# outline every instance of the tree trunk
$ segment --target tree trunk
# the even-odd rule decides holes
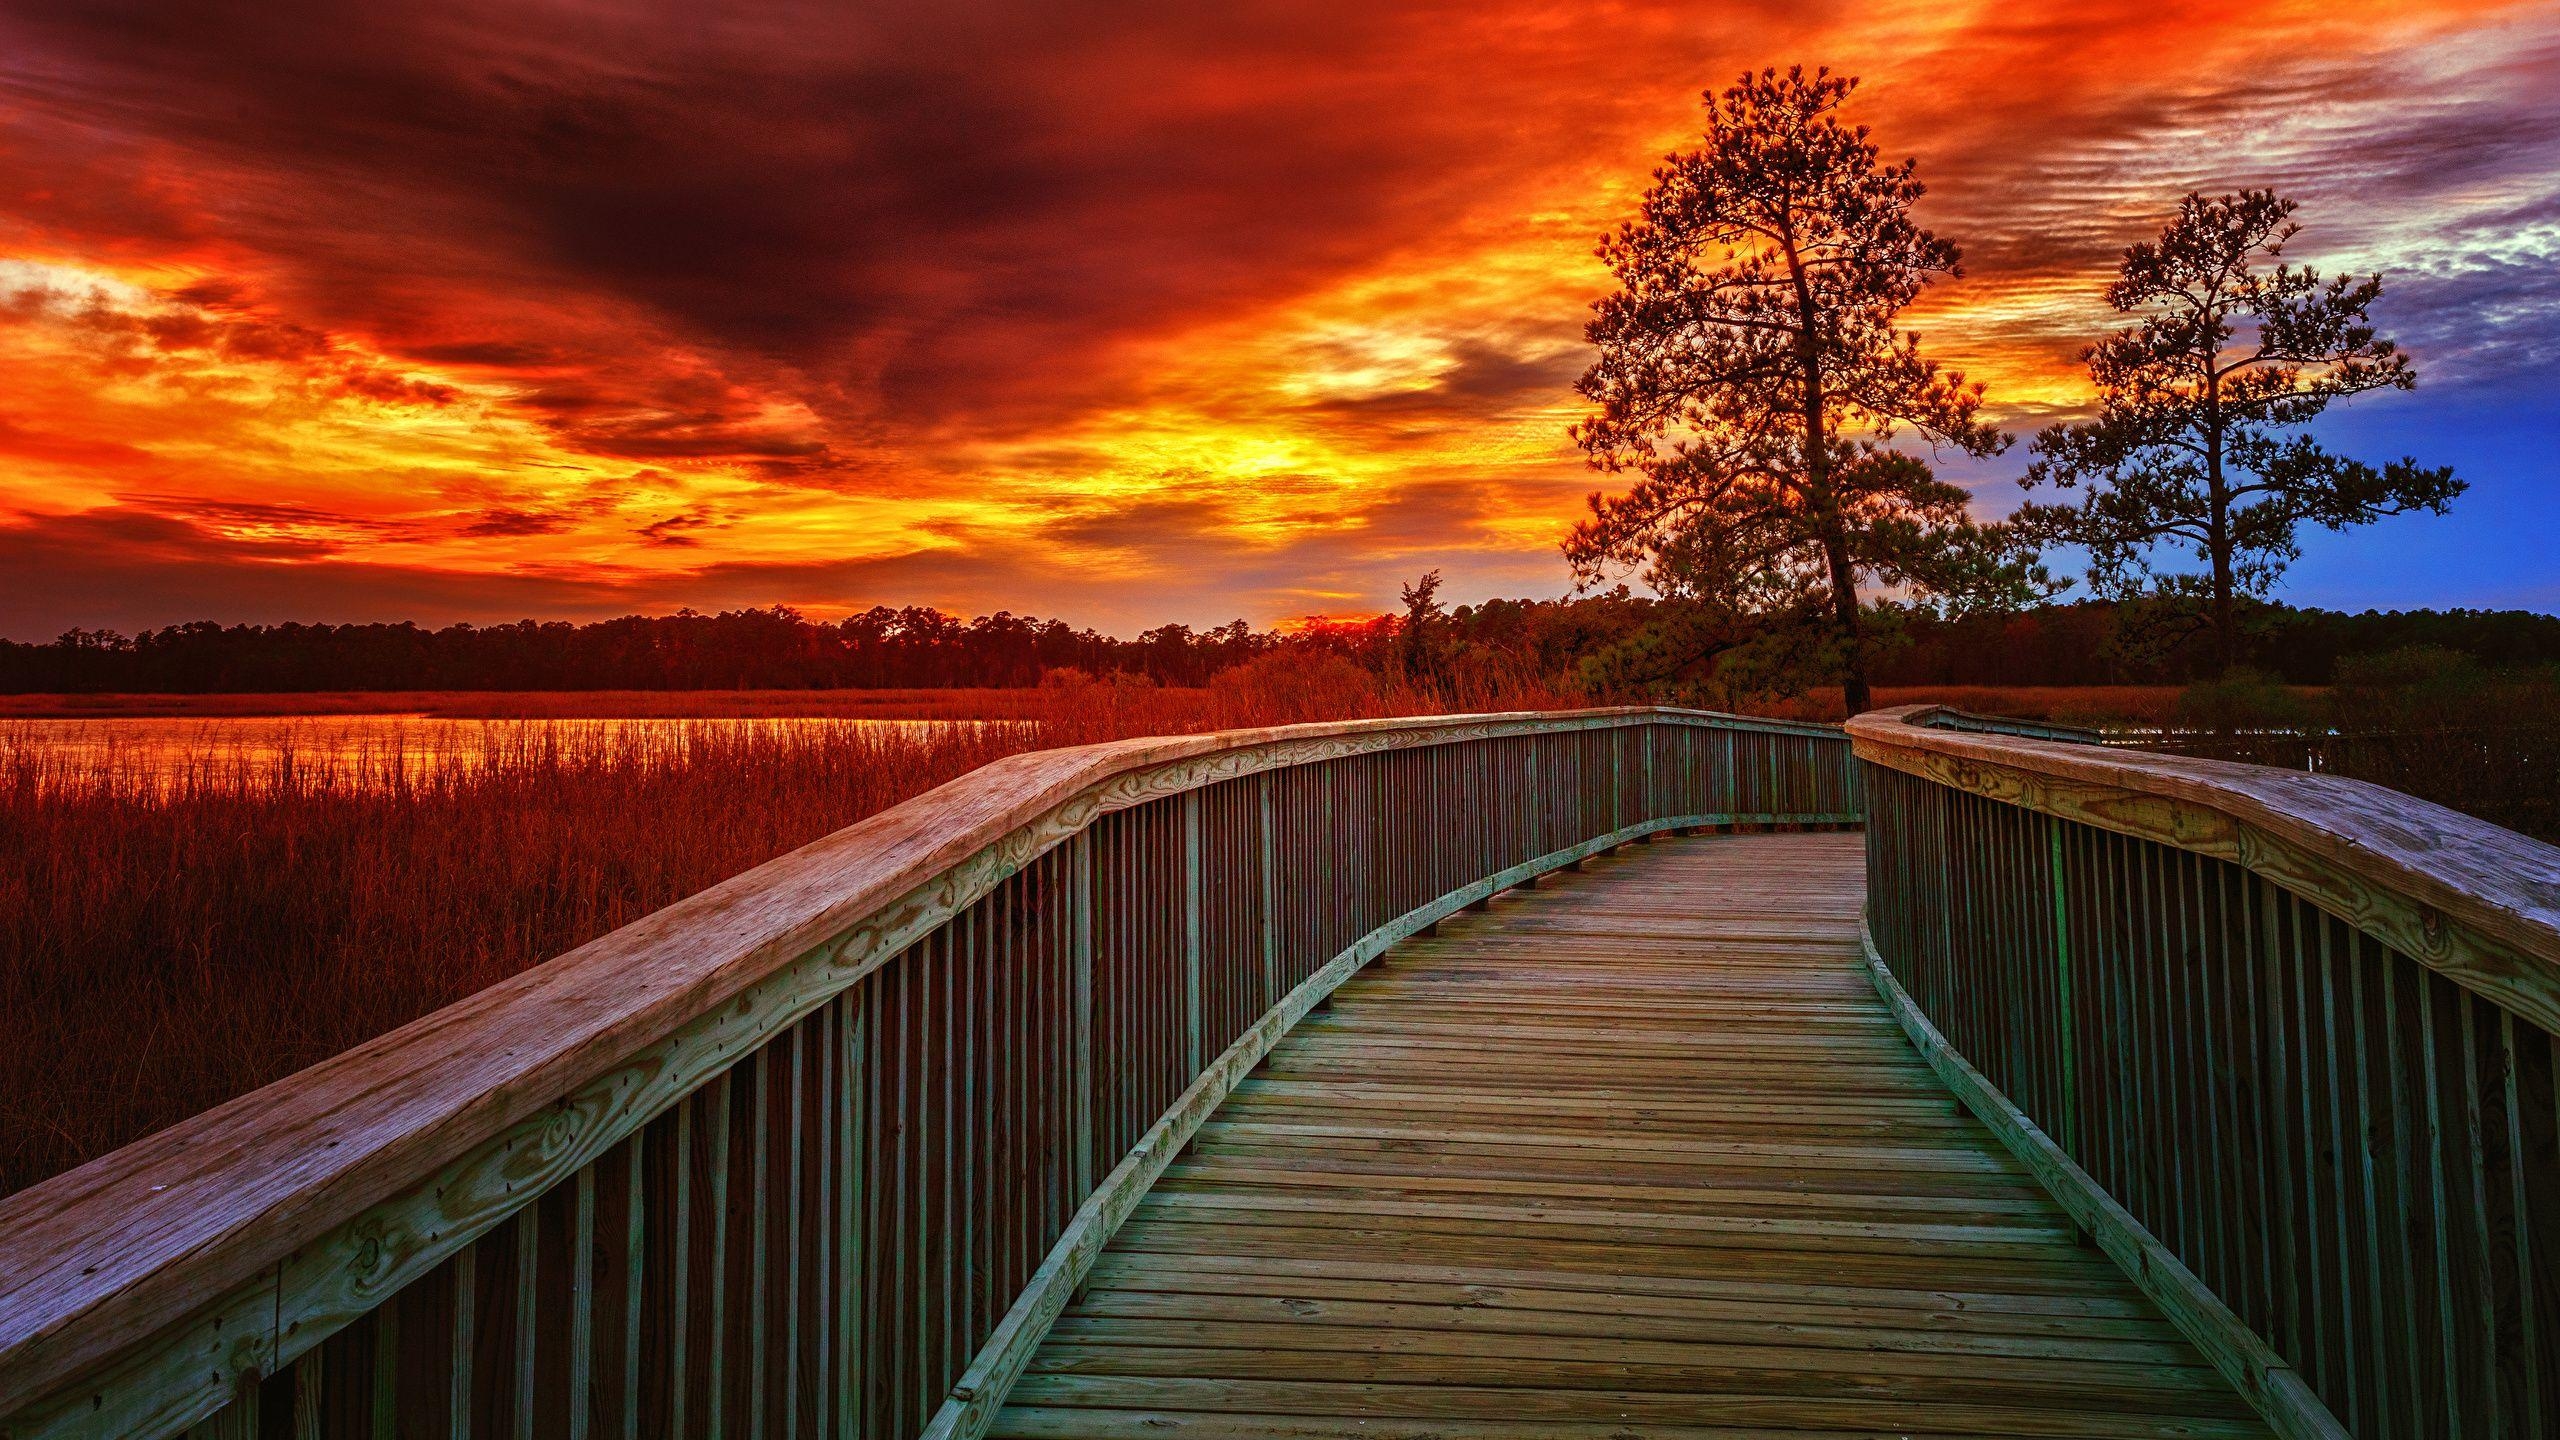
[[[1836,520],[1826,528],[1824,540],[1833,593],[1835,621],[1840,631],[1843,649],[1842,693],[1847,714],[1854,716],[1873,707],[1863,643],[1863,629],[1855,583],[1855,571],[1848,554],[1845,532]]]
[[[2208,535],[2212,566],[2211,618],[2214,637],[2212,661],[2215,680],[2226,678],[2237,659],[2237,636],[2233,597],[2235,586],[2230,519],[2230,495],[2224,471],[2225,428],[2220,398],[2220,375],[2211,352],[2206,355],[2207,382],[2205,391],[2208,495],[2210,510]]]
[[[1847,714],[1855,715],[1871,708],[1860,616],[1845,521],[1832,482],[1825,421],[1826,392],[1818,339],[1819,311],[1791,233],[1780,240],[1798,304],[1797,350],[1802,373],[1803,454],[1807,478],[1803,498],[1814,517],[1829,569],[1834,615],[1842,651],[1842,693]]]
[[[2213,557],[2212,627],[2214,635],[2213,658],[2214,678],[2219,679],[2228,675],[2238,661],[2238,641],[2234,595],[2235,586],[2229,541],[2218,526]]]

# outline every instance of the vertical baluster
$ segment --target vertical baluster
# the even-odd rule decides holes
[[[1258,887],[1260,911],[1253,940],[1260,959],[1258,993],[1264,1009],[1277,1002],[1289,987],[1286,981],[1287,929],[1280,884],[1286,820],[1283,793],[1275,777],[1268,770],[1257,776],[1247,827],[1258,838],[1250,882]]]
[[[845,1288],[837,1271],[837,1245],[842,1213],[839,1204],[841,1159],[839,1109],[847,1083],[840,1070],[841,1034],[852,998],[840,993],[813,1015],[814,1101],[809,1107],[810,1157],[816,1192],[808,1223],[811,1249],[809,1266],[810,1326],[810,1433],[823,1440],[836,1434],[835,1381],[832,1368],[839,1364],[837,1345],[837,1308]]]
[[[643,1328],[645,1321],[644,1296],[648,1272],[645,1255],[647,1211],[645,1176],[647,1127],[635,1129],[625,1141],[622,1305],[619,1416],[621,1440],[638,1440]]]
[[[880,1279],[874,1283],[876,1323],[866,1330],[874,1345],[873,1407],[866,1427],[878,1435],[899,1435],[912,1337],[906,1311],[910,1266],[906,1242],[907,1216],[913,1205],[913,1170],[907,1158],[914,1131],[912,1056],[914,968],[912,948],[894,971],[884,970],[875,977],[874,1081],[873,1153],[882,1160],[882,1183],[869,1186],[869,1255],[877,1257]]]
[[[2058,1123],[2053,1130],[2062,1145],[2075,1154],[2082,1150],[2076,1091],[2077,1060],[2076,1045],[2077,1023],[2071,943],[2071,909],[2064,849],[2063,821],[2045,816],[2044,827],[2047,833],[2055,982],[2059,1096]]]
[[[2509,1411],[2507,1387],[2502,1383],[2509,1324],[2501,1313],[2502,1285],[2492,1244],[2497,1230],[2490,1214],[2491,1196],[2500,1189],[2504,1124],[2493,1103],[2503,1101],[2502,1056],[2482,1057],[2480,1041],[2486,1007],[2468,990],[2460,991],[2454,1012],[2459,1044],[2464,1208],[2460,1215],[2466,1275],[2465,1284],[2475,1391],[2474,1413],[2481,1417],[2486,1434],[2522,1434]]]
[[[1070,890],[1074,924],[1071,947],[1071,1092],[1073,1099],[1074,1199],[1078,1205],[1091,1194],[1095,1183],[1093,1035],[1094,929],[1093,831],[1080,832],[1072,843]]]
[[[837,1338],[835,1404],[837,1440],[858,1440],[864,1431],[862,1401],[871,1356],[863,1327],[868,1272],[862,1226],[867,1212],[864,1180],[869,1143],[866,1119],[870,1114],[866,1055],[868,996],[878,988],[876,977],[842,999],[838,1152],[841,1173],[836,1243],[841,1273],[834,1290]]]
[[[1538,760],[1541,738],[1534,733],[1523,737],[1521,793],[1526,810],[1525,826],[1527,841],[1525,860],[1542,855],[1546,849],[1544,836]]]
[[[570,1233],[570,1309],[567,1351],[567,1432],[572,1440],[585,1440],[591,1429],[594,1321],[595,1182],[594,1165],[582,1166],[575,1175]]]
[[[373,1440],[395,1440],[400,1399],[398,1380],[401,1352],[400,1297],[396,1296],[379,1306],[371,1313],[372,1341],[369,1427]]]
[[[983,906],[974,908],[951,921],[952,952],[946,961],[949,978],[945,1061],[949,1103],[944,1130],[944,1147],[948,1162],[946,1190],[953,1219],[948,1238],[948,1286],[940,1301],[947,1323],[938,1387],[957,1377],[972,1350],[981,1273],[977,1243],[983,1223],[977,1207],[976,1180],[984,1161],[983,1135],[977,1122],[982,1089],[978,1069],[976,1012],[980,994]]]
[[[2232,1236],[2229,1301],[2246,1322],[2260,1326],[2267,1311],[2264,1279],[2268,1245],[2264,1206],[2266,1165],[2258,1102],[2266,1074],[2262,1058],[2246,926],[2240,899],[2245,870],[2219,862],[2212,867],[2212,940],[2218,955],[2219,990],[2212,1001],[2223,1014],[2229,1069],[2224,1091],[2233,1145],[2224,1179],[2224,1214]]]
[[[2379,967],[2381,1024],[2378,1038],[2391,1119],[2392,1192],[2399,1217],[2393,1228],[2391,1253],[2400,1270],[2403,1289],[2399,1325],[2407,1341],[2395,1356],[2395,1373],[2402,1393],[2412,1396],[2411,1424],[2418,1429],[2420,1416],[2439,1411],[2441,1334],[2434,1299],[2437,1281],[2425,1222],[2432,1210],[2424,1186],[2424,1156],[2432,1148],[2432,1138],[2422,1133],[2422,1100],[2412,1090],[2415,996],[2403,994],[2397,960],[2387,955]],[[2423,989],[2425,971],[2416,976]]]
[[[770,1215],[774,1200],[772,1181],[772,1115],[776,1093],[775,1073],[781,1066],[773,1044],[760,1046],[750,1058],[747,1153],[749,1182],[739,1198],[748,1230],[744,1269],[744,1293],[737,1312],[739,1328],[744,1332],[745,1356],[741,1373],[745,1436],[762,1437],[766,1432],[772,1257]]]
[[[448,1263],[451,1268],[452,1305],[451,1330],[448,1339],[451,1356],[447,1400],[448,1431],[453,1440],[467,1440],[472,1433],[474,1390],[473,1358],[476,1341],[477,1302],[475,1271],[480,1245],[476,1242],[463,1247]]]
[[[2306,1312],[2305,1264],[2301,1252],[2302,1223],[2298,1179],[2301,1161],[2291,1102],[2299,1087],[2291,1080],[2300,1061],[2290,1033],[2287,976],[2290,966],[2281,912],[2280,894],[2270,882],[2254,878],[2249,883],[2255,905],[2260,973],[2265,977],[2260,1004],[2265,1017],[2270,1074],[2287,1078],[2288,1083],[2270,1089],[2266,1105],[2277,1205],[2274,1245],[2281,1283],[2275,1312],[2275,1342],[2306,1371],[2312,1323]]]
[[[2325,1110],[2316,1081],[2325,1067],[2319,1036],[2315,943],[2305,932],[2305,907],[2290,894],[2278,892],[2278,928],[2288,986],[2286,1017],[2298,1068],[2293,1123],[2296,1135],[2295,1177],[2300,1198],[2299,1221],[2303,1328],[2299,1358],[2314,1386],[2333,1396],[2343,1378],[2343,1364],[2337,1357],[2344,1341],[2336,1325],[2341,1303],[2330,1279],[2328,1238],[2335,1224],[2327,1199],[2328,1173],[2325,1162]]]
[[[965,1176],[960,1172],[968,1141],[961,1073],[966,1042],[964,1036],[965,991],[962,960],[964,940],[953,923],[939,931],[935,953],[937,1024],[932,1046],[940,1082],[932,1134],[936,1180],[935,1267],[927,1302],[935,1319],[934,1342],[919,1391],[920,1415],[930,1415],[940,1400],[942,1387],[953,1372],[953,1357],[963,1344],[961,1326],[965,1311]]]
[[[2384,1275],[2399,1242],[2387,1218],[2377,1139],[2379,1109],[2370,1061],[2371,1048],[2366,999],[2370,968],[2357,935],[2342,931],[2336,965],[2348,993],[2347,1035],[2331,1037],[2333,1046],[2344,1043],[2353,1047],[2345,1062],[2345,1087],[2352,1104],[2354,1123],[2342,1140],[2352,1139],[2353,1180],[2359,1185],[2363,1225],[2357,1240],[2359,1273],[2365,1298],[2363,1336],[2368,1349],[2365,1361],[2374,1398],[2373,1427],[2389,1427],[2399,1410],[2396,1354],[2408,1344],[2409,1333],[2387,1334],[2386,1315],[2398,1310],[2396,1288]]]
[[[728,1265],[733,1071],[724,1068],[710,1085],[704,1150],[708,1166],[709,1192],[705,1199],[711,1228],[709,1257],[704,1276],[709,1290],[703,1392],[706,1415],[703,1432],[711,1440],[720,1440],[727,1428],[726,1353],[728,1349],[727,1300],[731,1287]]]
[[[2337,1337],[2335,1352],[2342,1379],[2329,1398],[2340,1419],[2353,1430],[2368,1430],[2375,1416],[2370,1359],[2364,1350],[2365,1331],[2371,1319],[2354,1250],[2362,1225],[2357,1157],[2361,1147],[2350,1130],[2348,1086],[2341,1053],[2346,1025],[2338,1004],[2340,958],[2336,946],[2338,924],[2331,917],[2305,907],[2303,913],[2315,933],[2306,948],[2306,960],[2317,977],[2316,1000],[2321,1053],[2312,1074],[2321,1091],[2326,1186],[2322,1201],[2326,1213]]]
[[[982,1023],[988,1028],[990,1148],[993,1159],[981,1184],[988,1221],[986,1246],[989,1304],[977,1337],[982,1341],[1021,1283],[1025,1271],[1019,1262],[1027,1213],[1032,1210],[1020,1123],[1019,1068],[1026,1051],[1024,971],[1017,945],[1016,897],[1021,894],[1022,876],[1007,880],[990,903],[988,983]]]
[[[539,1204],[527,1204],[517,1212],[513,1225],[516,1247],[514,1310],[514,1372],[513,1421],[516,1440],[531,1440],[536,1432],[537,1335],[539,1320]]]
[[[1202,867],[1203,824],[1201,791],[1192,788],[1181,795],[1182,846],[1181,851],[1182,956],[1184,992],[1185,1084],[1204,1069],[1204,974]]]
[[[2553,1204],[2555,1182],[2560,1182],[2560,1114],[2555,1114],[2554,1038],[2531,1022],[2507,1017],[2506,1039],[2511,1064],[2509,1102],[2512,1202],[2517,1248],[2514,1264],[2519,1283],[2525,1387],[2524,1426],[2528,1433],[2549,1434],[2560,1425],[2560,1413],[2555,1413],[2555,1386],[2560,1386],[2560,1252],[2560,1207]]]
[[[323,1367],[321,1350],[314,1347],[293,1363],[293,1407],[290,1419],[293,1440],[319,1440],[322,1435]]]
[[[799,1435],[799,1390],[798,1369],[804,1276],[801,1250],[802,1218],[808,1208],[803,1191],[803,1101],[806,1084],[804,1042],[817,1017],[813,1015],[792,1026],[788,1033],[783,1134],[785,1138],[784,1180],[780,1191],[786,1202],[780,1213],[783,1229],[783,1255],[777,1291],[782,1315],[779,1338],[782,1377],[779,1388],[781,1434],[789,1438]]]

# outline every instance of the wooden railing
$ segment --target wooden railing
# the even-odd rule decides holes
[[[1209,1111],[1294,1020],[1395,939],[1542,872],[1671,827],[1856,821],[1857,781],[1841,731],[1660,708],[1304,726],[1049,751],[1003,761],[705,892],[357,1049],[0,1203],[0,1433],[9,1436],[895,1437],[977,1433],[1104,1240]]]
[[[1941,705],[1922,705],[1886,713],[1899,714],[1907,724],[1974,733],[2090,744],[2106,743],[2104,731],[2053,721],[1989,715]]]
[[[2560,850],[2379,787],[2329,777],[1949,729],[1914,711],[1882,711],[1849,722],[1868,806],[1870,962],[1898,1015],[1931,1062],[2286,1435],[2560,1435],[2560,916]]]

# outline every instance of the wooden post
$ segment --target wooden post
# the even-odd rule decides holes
[[[1202,864],[1202,836],[1201,791],[1194,789],[1183,792],[1181,806],[1184,875],[1183,891],[1186,1076],[1197,1076],[1204,1064]]]

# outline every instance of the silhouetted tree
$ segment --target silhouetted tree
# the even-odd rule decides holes
[[[2306,521],[2336,530],[2420,508],[2440,514],[2465,487],[2448,468],[2425,468],[2406,458],[2379,468],[2331,454],[2307,435],[2290,434],[2340,399],[2373,390],[2415,388],[2415,367],[2367,318],[2382,289],[2380,276],[2330,278],[2280,261],[2283,246],[2298,232],[2294,202],[2259,189],[2213,198],[2190,193],[2157,240],[2130,246],[2106,298],[2117,311],[2142,318],[2083,352],[2101,401],[2095,420],[2043,430],[2022,484],[2083,490],[2077,503],[2029,504],[2012,517],[2029,534],[2088,547],[2092,586],[2117,598],[2152,594],[2206,605],[2217,673],[2240,656],[2236,599],[2265,594],[2299,550],[2296,531]],[[2163,571],[2163,551],[2190,553],[2207,567],[2203,575]]]
[[[1399,656],[1406,676],[1418,683],[1438,678],[1439,629],[1447,622],[1444,610],[1436,597],[1442,581],[1441,572],[1435,569],[1423,573],[1413,584],[1400,587],[1399,597],[1404,609],[1398,637]]]
[[[1868,706],[1868,661],[1858,591],[1861,580],[1964,601],[2031,596],[2043,581],[2003,528],[1969,521],[1963,492],[1884,444],[1903,430],[1973,455],[1995,454],[2008,440],[1976,417],[1982,388],[1938,367],[1894,321],[1934,276],[1959,274],[1957,248],[1912,221],[1915,161],[1883,166],[1865,127],[1844,127],[1834,114],[1856,81],[1799,68],[1748,75],[1708,103],[1704,146],[1667,157],[1634,220],[1603,241],[1599,252],[1621,287],[1597,305],[1587,333],[1601,353],[1576,388],[1599,407],[1573,430],[1596,468],[1642,476],[1622,497],[1596,496],[1565,550],[1583,584],[1639,567],[1657,592],[1701,603],[1709,630],[1746,618],[1760,629],[1815,626],[1852,712]]]

